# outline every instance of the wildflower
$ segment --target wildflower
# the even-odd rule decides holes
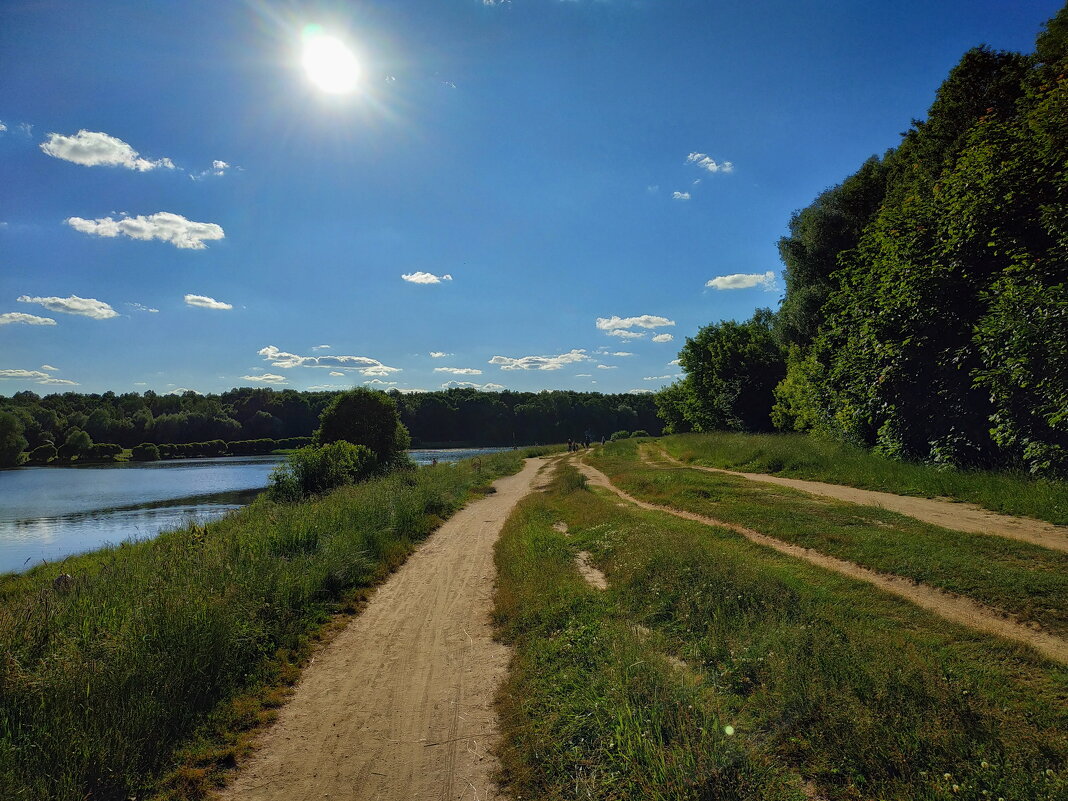
[[[959,785],[953,783],[952,787],[952,791],[955,793],[959,792]]]
[[[989,767],[989,763],[985,760],[984,759],[981,763],[981,767],[985,769]]]
[[[945,780],[949,780],[952,778],[952,774],[948,773],[944,773],[943,777]]]

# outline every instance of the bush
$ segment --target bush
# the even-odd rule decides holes
[[[321,494],[341,486],[365,480],[376,472],[377,460],[369,448],[342,440],[319,447],[310,446],[296,450],[286,461],[272,472],[268,489],[268,498],[280,502],[295,502],[313,495]]]
[[[39,446],[29,453],[28,458],[30,462],[41,464],[46,463],[56,458],[59,453],[53,443],[46,443]]]
[[[69,432],[64,443],[59,449],[59,457],[66,459],[72,459],[88,452],[93,443],[88,433],[78,428],[72,428]]]
[[[159,460],[160,456],[159,448],[155,444],[149,443],[143,443],[132,448],[132,459],[136,461],[152,461]]]
[[[631,435],[629,431],[625,430],[620,430],[613,433],[610,438],[611,441],[616,441],[629,438]]]
[[[363,388],[359,388],[339,394],[323,412],[320,418],[320,427],[314,434],[314,444],[324,445],[339,441],[365,446],[371,450],[380,466],[386,469],[408,463],[406,451],[410,444],[410,437],[406,428],[401,422],[395,401],[384,393]]]
[[[630,434],[630,438],[649,437],[651,436],[647,430],[640,429],[635,431]]]
[[[313,437],[289,437],[276,440],[276,449],[288,450],[302,448],[311,445],[313,441]]]
[[[109,460],[114,460],[115,457],[122,453],[122,449],[119,445],[111,443],[93,443],[84,457],[89,459],[102,461]]]
[[[276,440],[268,438],[261,438],[238,441],[232,441],[227,444],[227,451],[232,455],[239,456],[268,454],[280,446]]]

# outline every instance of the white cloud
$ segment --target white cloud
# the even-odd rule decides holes
[[[1,120],[0,122],[0,132],[2,132],[7,131],[7,127]]]
[[[680,366],[681,362],[680,359],[676,358],[677,359],[671,360],[668,364],[668,366]]]
[[[627,394],[632,394],[636,395],[643,394],[654,394],[654,391],[649,389],[643,389],[639,388],[637,389],[632,389],[627,391]]]
[[[450,381],[440,385],[442,389],[461,388],[471,388],[486,391],[500,391],[507,388],[502,385],[490,382],[489,383],[481,384],[463,381]]]
[[[89,317],[93,319],[107,319],[117,317],[118,313],[108,304],[97,299],[83,298],[73,295],[67,298],[53,297],[32,297],[23,295],[17,298],[17,302],[38,304],[53,312],[63,313]]]
[[[455,354],[445,352],[435,351],[430,351],[429,354],[431,358],[442,358],[454,355]]]
[[[344,372],[336,371],[331,371],[330,370],[329,375],[333,377],[342,377],[346,375]]]
[[[188,306],[202,308],[217,310],[229,310],[233,308],[232,304],[216,300],[210,297],[191,294],[184,295],[184,301]]]
[[[588,378],[592,377],[592,374],[576,374],[575,378],[576,377],[586,377]]]
[[[613,336],[627,340],[631,340],[646,337],[646,332],[634,332],[623,329],[615,329],[606,332],[606,335]]]
[[[49,378],[48,374],[44,372],[36,370],[10,369],[0,369],[0,378],[25,379],[45,379]]]
[[[598,370],[599,369],[609,370],[610,369],[617,369],[618,366],[614,365],[609,365],[599,364],[596,366]]]
[[[403,280],[411,283],[422,284],[437,284],[443,281],[449,281],[453,280],[451,274],[445,274],[438,276],[428,272],[419,271],[414,273],[401,275]]]
[[[190,392],[199,395],[204,394],[197,390],[190,388],[182,387],[178,387],[164,394],[171,395],[181,395]]]
[[[268,373],[256,376],[248,375],[240,377],[244,380],[261,383],[280,384],[287,383],[287,379],[284,376]]]
[[[57,372],[58,368],[55,367],[48,364],[44,364],[40,366],[40,369],[52,372]]]
[[[715,160],[703,153],[691,152],[687,158],[687,162],[695,165],[712,173],[732,173],[734,166],[730,161],[720,162],[716,162]]]
[[[32,131],[33,125],[28,123],[23,122],[17,124],[16,128],[19,132],[28,137],[32,135]]]
[[[233,164],[217,159],[213,160],[211,168],[195,173],[190,173],[190,178],[195,181],[199,181],[210,175],[218,176],[222,176],[226,175],[227,171],[234,168]],[[243,168],[237,167],[236,169],[240,170]]]
[[[613,352],[606,354],[616,357],[627,357],[635,355],[631,352],[621,351]]]
[[[0,313],[0,325],[18,324],[22,324],[44,326],[53,326],[57,325],[56,321],[51,318],[16,312],[9,312],[7,313]]]
[[[399,382],[393,381],[384,381],[378,378],[374,378],[363,382],[364,385],[377,386],[394,386]],[[335,375],[332,372],[331,375]]]
[[[662,343],[671,342],[674,338],[673,334],[664,333],[653,336],[651,341],[655,343]]]
[[[323,391],[344,390],[351,389],[350,385],[340,384],[321,384],[307,387],[308,391]]]
[[[664,375],[662,376],[651,376],[643,377],[643,380],[648,381],[658,381],[671,379],[674,376],[670,375]]]
[[[551,356],[529,356],[514,358],[496,355],[489,361],[490,364],[497,365],[503,370],[555,370],[560,369],[567,364],[592,360],[586,353],[584,349],[573,349],[567,353]]]
[[[434,369],[435,372],[447,373],[457,375],[481,375],[482,373],[481,369],[469,368],[439,367]]]
[[[51,132],[40,146],[41,150],[51,156],[85,166],[119,166],[143,172],[161,167],[173,169],[174,165],[169,158],[163,158],[155,161],[142,158],[130,145],[119,139],[102,132],[92,132],[83,129],[70,137]]]
[[[686,201],[691,199],[691,193],[687,192],[674,191],[672,197],[673,199]]]
[[[741,273],[715,277],[707,282],[704,286],[722,290],[746,289],[761,286],[766,291],[775,291],[776,287],[775,275],[771,270],[761,274],[747,274]]]
[[[132,302],[128,302],[126,305],[134,309],[135,310],[150,313],[158,313],[160,309],[152,308],[148,307],[140,303]]]
[[[67,379],[63,379],[50,377],[45,379],[37,381],[36,383],[42,385],[80,386],[79,382]]]
[[[183,249],[205,249],[205,241],[224,239],[225,235],[222,227],[217,224],[191,221],[180,215],[168,212],[159,212],[148,216],[124,217],[118,220],[108,217],[91,220],[78,217],[71,217],[64,221],[74,229],[87,234],[111,238],[122,235],[139,240],[161,240]]]
[[[270,362],[272,366],[288,369],[296,367],[308,367],[329,368],[336,371],[345,370],[355,371],[366,377],[384,377],[396,372],[400,372],[401,368],[390,367],[371,357],[343,355],[303,356],[282,351],[275,346],[271,345],[258,351],[258,354]]]
[[[332,346],[328,344],[319,344],[321,345],[312,346],[311,350],[315,350],[332,349]]]
[[[222,174],[225,170],[230,168],[231,165],[224,161],[220,160],[214,160],[212,164],[212,169],[216,171],[216,174]]]
[[[623,318],[616,316],[608,318],[597,318],[596,325],[598,329],[607,331],[639,327],[649,329],[676,325],[675,321],[663,317],[651,315],[643,315],[635,317]]]

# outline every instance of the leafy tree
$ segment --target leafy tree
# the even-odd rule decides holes
[[[66,459],[72,459],[87,453],[93,444],[91,438],[87,432],[77,428],[73,428],[68,431],[64,444],[60,447],[58,452],[60,457]]]
[[[362,388],[357,388],[338,395],[322,413],[319,427],[314,436],[314,445],[325,445],[339,441],[365,446],[372,452],[379,465],[385,468],[401,464],[407,460],[405,452],[410,444],[410,438],[407,430],[400,420],[395,401],[384,393]]]
[[[286,461],[272,472],[267,496],[278,502],[294,502],[369,478],[376,470],[378,462],[373,452],[365,445],[355,445],[342,439],[329,444],[302,448],[290,454]]]
[[[35,448],[28,454],[28,461],[39,464],[45,464],[55,459],[58,455],[58,451],[52,443],[46,443]]]
[[[155,461],[160,459],[160,452],[157,446],[152,443],[143,443],[132,448],[131,458],[136,461]]]
[[[0,467],[14,466],[18,464],[22,451],[27,447],[27,441],[23,434],[23,427],[15,415],[0,411]]]

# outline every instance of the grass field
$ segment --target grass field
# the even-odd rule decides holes
[[[804,799],[814,793],[832,801],[860,799],[1007,799],[1062,799],[1068,796],[1068,671],[1020,647],[961,628],[868,586],[755,545],[731,531],[640,510],[600,491],[592,493],[571,467],[563,467],[549,490],[526,499],[506,527],[498,547],[497,620],[503,637],[515,647],[512,673],[498,700],[506,739],[500,751],[508,791],[525,799]],[[587,550],[610,581],[607,592],[588,587],[574,566],[575,554]]]
[[[1035,479],[1025,474],[960,470],[944,466],[917,464],[887,459],[866,450],[835,441],[798,434],[747,434],[714,433],[673,435],[659,440],[672,456],[685,462],[748,472],[759,472],[827,482],[898,494],[926,497],[945,497],[974,503],[994,511],[1033,517],[1061,525],[1068,525],[1068,482]]]
[[[247,731],[270,719],[317,635],[335,612],[357,610],[362,593],[403,562],[413,547],[491,479],[519,470],[524,452],[505,452],[481,459],[481,471],[468,462],[396,474],[303,503],[279,506],[263,499],[215,523],[167,533],[153,540],[102,550],[15,575],[0,576],[0,798],[64,801],[77,799],[196,798],[247,749]],[[73,576],[69,588],[52,583],[61,571]]]
[[[712,517],[722,521],[748,527],[775,538],[847,560],[879,572],[898,575],[970,598],[1017,616],[1022,622],[1034,621],[1058,635],[1068,635],[1068,554],[1000,537],[951,531],[882,509],[843,502],[733,476],[668,467],[656,469],[639,460],[637,442],[624,441],[601,448],[590,461],[622,489],[643,500]]]

